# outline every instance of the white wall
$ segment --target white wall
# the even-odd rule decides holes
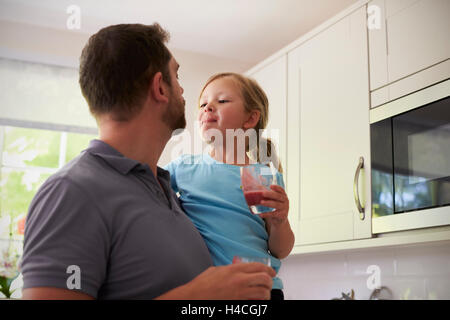
[[[60,30],[43,27],[39,27],[29,24],[0,20],[0,57],[24,61],[35,62],[72,68],[74,70],[78,68],[80,53],[90,35],[68,30]],[[180,82],[184,89],[184,97],[186,101],[186,109],[187,129],[191,133],[192,139],[200,139],[194,135],[193,130],[197,111],[196,107],[199,92],[204,83],[212,74],[225,71],[242,72],[249,68],[249,64],[241,61],[231,60],[180,50],[171,47],[169,42],[168,46],[174,56],[180,64]],[[164,165],[171,160],[171,152],[176,143],[172,141],[168,144],[161,157],[159,164]],[[86,119],[77,119],[78,123],[92,123],[91,115],[87,112],[78,116]],[[7,117],[8,110],[2,110],[0,117]],[[33,115],[27,112],[27,120],[33,119]],[[74,82],[78,81],[76,74],[72,72]],[[87,108],[87,105],[83,105],[79,108]]]
[[[373,290],[368,289],[367,280],[371,274],[367,274],[367,269],[371,264],[380,267],[381,285],[389,288],[393,294],[393,299],[404,299],[408,300],[423,299],[450,299],[450,241],[445,242],[387,248],[379,248],[333,253],[304,255],[295,255],[283,260],[280,275],[285,287],[284,291],[286,299],[314,299],[327,300],[340,297],[342,292],[349,293],[352,288],[355,292],[355,299],[364,300],[369,298]]]

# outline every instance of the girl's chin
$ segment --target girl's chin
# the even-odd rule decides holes
[[[212,129],[214,130],[202,130],[201,134],[202,140],[208,144],[212,144],[216,141],[223,143],[224,139],[225,139],[220,131],[216,129]]]
[[[206,124],[207,125],[204,125],[200,128],[202,136],[214,136],[223,135],[224,137],[225,133],[221,131],[224,131],[217,128],[217,127]]]
[[[212,128],[216,128],[217,126],[217,121],[213,122],[209,122],[205,123],[202,125],[201,126],[202,130],[206,130]]]

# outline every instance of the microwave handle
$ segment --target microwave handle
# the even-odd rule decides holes
[[[360,156],[358,166],[355,173],[353,189],[354,193],[355,203],[357,207],[359,214],[360,220],[364,220],[365,219],[365,215],[364,208],[361,204],[359,194],[359,184],[358,186],[359,179],[359,175],[362,168],[364,168],[364,158]]]

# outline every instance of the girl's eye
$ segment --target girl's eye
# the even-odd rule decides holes
[[[219,103],[224,103],[228,102],[228,100],[218,100]]]
[[[206,106],[206,103],[204,103],[200,105],[200,108],[202,108]]]

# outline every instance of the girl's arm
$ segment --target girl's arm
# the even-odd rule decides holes
[[[279,259],[283,259],[287,257],[290,253],[294,245],[295,237],[288,220],[286,218],[286,221],[279,225],[274,225],[270,222],[266,222],[266,224],[269,236],[268,246],[270,251],[273,256]]]
[[[288,198],[283,188],[276,185],[271,186],[272,191],[265,191],[263,195],[266,200],[261,201],[261,205],[263,205],[277,209],[272,212],[260,214],[261,218],[265,219],[267,229],[269,236],[268,246],[270,251],[273,256],[279,259],[282,259],[288,256],[294,245],[295,237],[288,220],[289,202]]]

